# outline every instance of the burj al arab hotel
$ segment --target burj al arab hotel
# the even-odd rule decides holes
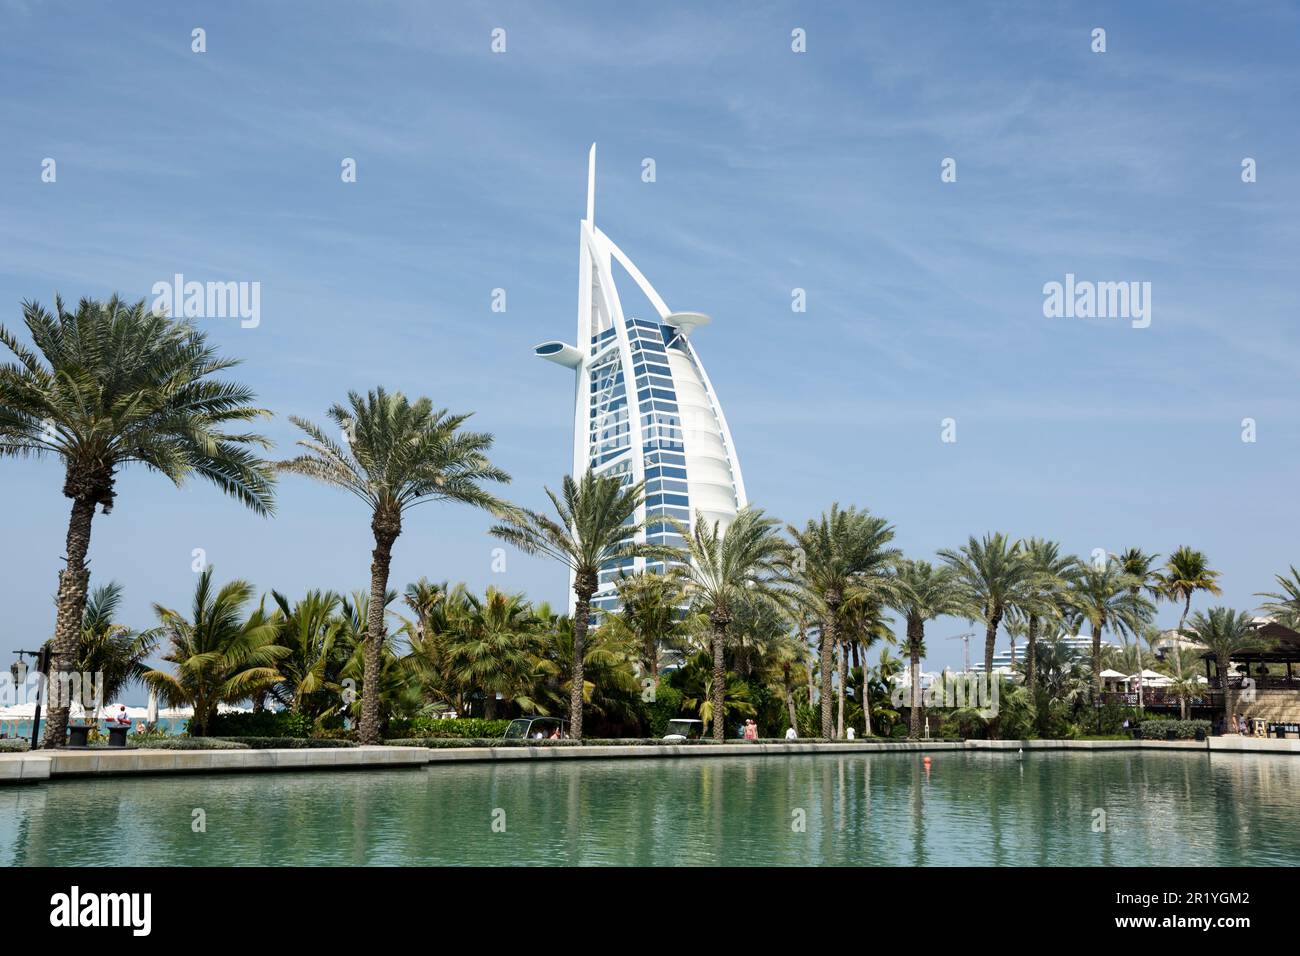
[[[711,318],[699,312],[674,312],[626,254],[595,223],[595,144],[589,154],[586,217],[580,223],[579,283],[576,345],[556,340],[535,346],[536,355],[575,371],[573,475],[587,471],[624,476],[627,481],[646,481],[646,499],[638,519],[644,528],[637,540],[679,546],[682,542],[665,519],[670,517],[693,527],[697,518],[726,525],[747,502],[738,458],[723,410],[691,338]],[[663,571],[662,562],[637,557],[603,568],[592,611],[597,615],[619,607],[615,584],[620,572]],[[613,270],[616,261],[641,291],[656,315],[625,316]]]

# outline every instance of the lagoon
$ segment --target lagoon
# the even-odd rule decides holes
[[[978,753],[934,752],[928,772],[918,752],[617,761],[576,760],[432,765],[413,770],[170,776],[70,780],[0,789],[0,865],[496,865],[507,864],[736,865],[1085,865],[1293,865],[1300,861],[1300,760],[1284,755],[1118,752]]]

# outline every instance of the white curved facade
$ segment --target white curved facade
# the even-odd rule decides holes
[[[706,521],[727,524],[746,503],[743,478],[724,413],[690,338],[695,329],[710,322],[707,316],[690,312],[674,313],[626,255],[594,222],[595,145],[589,155],[587,214],[580,224],[579,294],[576,346],[553,340],[536,346],[535,354],[575,371],[573,474],[577,477],[590,467],[597,473],[621,474],[631,481],[646,481],[646,501],[638,517],[644,527],[637,540],[680,545],[664,518],[671,517],[693,527],[698,510]],[[626,271],[658,314],[644,317],[625,316],[611,266],[616,260]],[[602,569],[600,589],[593,602],[596,613],[617,608],[614,585],[620,570],[662,569],[661,563],[640,558]]]

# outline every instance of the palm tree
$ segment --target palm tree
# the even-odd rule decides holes
[[[1222,686],[1225,720],[1235,712],[1231,683],[1231,659],[1237,655],[1266,649],[1272,644],[1256,632],[1250,613],[1219,606],[1211,608],[1208,613],[1197,612],[1193,615],[1189,626],[1179,632],[1203,647],[1214,659]]]
[[[1257,593],[1256,596],[1266,597],[1270,600],[1262,605],[1261,609],[1285,626],[1295,629],[1300,629],[1300,573],[1295,566],[1290,566],[1290,578],[1280,575],[1275,575],[1280,591]]]
[[[1172,682],[1166,689],[1166,693],[1177,698],[1180,706],[1180,717],[1185,721],[1188,717],[1189,700],[1200,697],[1208,691],[1208,687],[1202,683],[1198,666],[1199,662],[1196,656],[1185,651],[1182,645],[1175,643],[1169,650],[1161,666]]]
[[[1025,624],[1026,647],[1025,666],[1025,682],[1031,699],[1034,699],[1037,676],[1037,656],[1035,649],[1041,623],[1060,619],[1062,594],[1079,565],[1076,557],[1061,554],[1059,543],[1038,537],[1032,537],[1024,541],[1022,555],[1029,572],[1018,611]]]
[[[625,632],[637,640],[640,648],[640,662],[655,683],[659,681],[659,659],[662,651],[680,649],[683,629],[683,604],[685,599],[680,580],[672,575],[645,571],[620,576],[616,584],[619,596],[620,610],[610,615],[606,626]]]
[[[364,708],[364,696],[358,701],[353,690],[359,686],[366,688],[366,673],[376,673],[375,667],[367,671],[366,657],[369,626],[372,619],[370,592],[357,590],[342,599],[339,617],[342,622],[343,635],[336,645],[336,651],[346,651],[347,655],[341,662],[338,670],[347,714],[354,720]],[[377,683],[381,717],[381,731],[391,717],[412,716],[420,710],[422,705],[421,689],[412,678],[413,669],[408,655],[398,655],[396,635],[386,630],[380,649],[380,660]],[[388,590],[383,597],[383,615],[390,613],[389,607],[397,598],[396,591]]]
[[[211,482],[262,516],[270,513],[273,505],[273,475],[266,463],[249,449],[268,445],[262,436],[230,428],[270,414],[251,405],[253,394],[241,384],[213,378],[238,363],[219,356],[194,326],[146,311],[143,300],[131,306],[114,296],[107,303],[83,298],[73,313],[57,297],[53,316],[35,302],[23,302],[24,320],[35,350],[24,347],[12,332],[0,325],[0,340],[18,360],[0,367],[0,456],[55,456],[64,465],[63,493],[72,503],[66,539],[65,568],[60,572],[51,674],[67,673],[75,660],[90,579],[86,562],[96,505],[107,515],[114,505],[116,476],[125,465],[140,464],[179,485],[194,474]],[[68,702],[55,702],[46,725],[45,746],[61,746],[65,742]]]
[[[449,665],[458,682],[482,692],[484,701],[484,717],[489,720],[497,718],[496,698],[517,703],[527,713],[548,713],[544,705],[532,695],[532,684],[538,672],[542,651],[538,622],[523,595],[506,593],[489,586],[484,599],[469,595],[470,611],[464,630],[452,632],[446,650]]]
[[[1107,554],[1104,559],[1082,564],[1072,579],[1065,597],[1075,624],[1086,621],[1091,625],[1092,647],[1092,701],[1097,707],[1101,700],[1101,642],[1103,633],[1108,627],[1118,635],[1138,635],[1143,624],[1149,621],[1156,610],[1151,601],[1133,591],[1135,578],[1125,573],[1119,560]]]
[[[559,495],[546,488],[559,520],[538,512],[521,509],[489,532],[529,554],[544,554],[561,562],[570,570],[576,602],[574,617],[574,646],[571,658],[570,695],[570,736],[581,740],[582,728],[585,644],[591,616],[590,602],[598,587],[600,569],[608,563],[640,554],[660,553],[664,550],[637,543],[633,540],[643,525],[635,519],[644,498],[644,481],[625,485],[619,475],[596,475],[589,469],[578,482],[566,475]]]
[[[170,648],[162,659],[177,666],[174,674],[152,668],[141,676],[171,706],[191,705],[195,710],[190,732],[192,736],[205,736],[220,704],[232,704],[250,698],[283,679],[277,665],[290,654],[289,649],[276,643],[280,625],[278,618],[259,607],[245,618],[244,609],[255,593],[251,583],[236,579],[215,591],[212,566],[203,571],[196,586],[190,617],[155,604],[154,609]]]
[[[739,604],[751,602],[784,606],[786,599],[777,576],[787,557],[787,546],[778,534],[778,522],[764,515],[762,509],[747,507],[742,509],[725,529],[716,521],[710,523],[697,511],[693,529],[674,521],[672,525],[685,542],[686,565],[675,565],[672,573],[682,581],[687,595],[708,617],[711,630],[712,666],[710,717],[715,741],[724,740],[724,690],[726,686],[725,647],[728,629]]]
[[[461,715],[466,713],[466,695],[473,689],[458,679],[451,665],[449,647],[453,640],[469,630],[472,613],[471,597],[463,584],[451,586],[446,582],[436,584],[423,578],[407,587],[403,599],[405,605],[416,613],[416,620],[403,625],[411,651],[403,662],[412,680],[420,689],[424,706],[436,710],[452,709]]]
[[[1181,601],[1182,609],[1177,630],[1181,633],[1190,609],[1190,602],[1195,593],[1203,591],[1217,596],[1222,593],[1216,582],[1221,573],[1209,568],[1208,559],[1204,553],[1185,546],[1179,546],[1170,557],[1162,570],[1155,573],[1153,579],[1160,594],[1171,601]]]
[[[836,729],[837,738],[844,738],[846,717],[845,694],[851,676],[847,671],[847,654],[851,650],[853,658],[853,671],[856,675],[859,703],[869,700],[870,669],[866,664],[866,656],[869,649],[880,641],[893,642],[892,620],[884,614],[884,602],[892,597],[894,584],[892,580],[886,584],[873,581],[873,587],[854,587],[841,607],[841,614],[836,630],[839,641],[838,658],[838,711]],[[862,705],[865,736],[874,735],[870,707]]]
[[[124,688],[141,679],[148,669],[146,662],[159,646],[157,630],[138,632],[116,622],[123,589],[116,581],[94,588],[89,596],[83,617],[83,623],[74,670],[83,675],[101,675],[99,705],[114,701]]]
[[[272,598],[278,610],[280,627],[277,642],[290,651],[277,665],[283,680],[271,689],[271,695],[281,704],[296,713],[321,721],[340,712],[341,691],[339,669],[353,648],[347,648],[344,654],[336,653],[337,644],[345,643],[346,627],[339,613],[342,597],[330,591],[310,590],[300,601],[292,602],[280,592],[272,591]]]
[[[900,562],[896,575],[896,590],[891,606],[905,617],[911,688],[909,736],[915,739],[920,736],[921,728],[920,660],[925,637],[924,631],[926,622],[945,615],[961,613],[964,605],[953,572],[947,568],[937,569],[928,562],[921,560],[907,560]]]
[[[806,600],[817,608],[820,619],[820,672],[821,734],[829,739],[834,731],[831,690],[831,657],[838,640],[840,609],[852,589],[881,592],[889,570],[902,552],[887,546],[894,536],[894,529],[886,520],[854,507],[842,509],[834,502],[829,511],[816,520],[810,520],[802,531],[790,525],[786,528],[795,545],[793,567]]]
[[[580,688],[585,714],[600,719],[605,726],[632,726],[640,720],[633,703],[638,699],[640,688],[633,667],[639,655],[638,643],[628,635],[603,625],[588,631],[583,644],[582,665],[583,682]],[[551,615],[543,604],[538,616],[543,618],[542,630],[548,642],[548,650],[538,674],[538,680],[549,688],[559,676],[574,673],[575,621],[566,615]],[[562,706],[572,700],[572,686],[561,680],[558,684],[559,694],[552,692],[552,697]]]
[[[1032,700],[1037,713],[1039,735],[1044,736],[1048,735],[1052,704],[1058,702],[1077,707],[1087,692],[1087,680],[1078,655],[1057,635],[1051,635],[1035,645],[1036,667],[1039,678]]]
[[[363,679],[379,673],[386,632],[385,612],[392,547],[401,532],[404,512],[429,501],[455,501],[503,514],[507,506],[482,487],[489,482],[509,482],[509,476],[486,458],[494,440],[490,434],[460,429],[470,415],[434,410],[430,400],[423,397],[411,404],[401,392],[390,394],[379,387],[365,396],[350,391],[347,405],[335,404],[326,414],[340,431],[347,448],[336,442],[320,427],[299,417],[290,418],[309,438],[298,442],[309,453],[277,464],[280,470],[304,476],[346,490],[362,500],[370,511],[373,537],[369,613],[363,656],[365,669]],[[380,744],[379,695],[369,693],[363,684],[360,739],[363,744]]]
[[[1032,571],[1022,556],[1022,542],[1013,543],[999,531],[978,540],[971,536],[966,545],[957,550],[943,549],[938,554],[954,574],[966,615],[982,617],[985,624],[985,667],[989,680],[993,679],[993,658],[998,627],[1008,610],[1030,600]],[[998,725],[995,717],[990,726],[990,736],[998,736]]]

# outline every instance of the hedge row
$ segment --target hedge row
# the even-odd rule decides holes
[[[499,738],[505,733],[510,720],[489,720],[477,718],[464,718],[448,719],[417,716],[413,718],[396,718],[391,721],[388,728],[389,735],[395,738],[411,739],[418,738],[467,738],[486,739]]]
[[[655,738],[588,738],[581,740],[535,740],[505,740],[498,738],[450,738],[419,737],[386,739],[384,744],[390,746],[422,747],[436,749],[483,747],[571,747],[594,746],[710,746],[719,743],[711,738],[692,741],[665,741]],[[788,741],[783,738],[765,738],[756,742],[763,743],[859,743],[865,741],[839,741],[816,738],[804,738],[794,741]],[[739,738],[730,738],[720,742],[726,744],[747,743]]]
[[[1139,734],[1144,739],[1165,740],[1169,739],[1184,740],[1196,739],[1198,730],[1203,738],[1211,733],[1211,722],[1207,720],[1146,720],[1139,724]]]
[[[225,739],[210,738],[170,737],[140,742],[129,741],[128,745],[129,749],[155,749],[191,751],[200,750],[213,750],[250,749],[247,744]]]
[[[27,739],[21,738],[0,738],[0,752],[20,752],[27,751],[30,747],[30,743]]]
[[[254,749],[308,749],[357,747],[358,743],[344,739],[281,737],[266,737],[250,736],[242,737],[226,736],[219,738],[205,738],[222,742],[233,743],[239,746]]]

